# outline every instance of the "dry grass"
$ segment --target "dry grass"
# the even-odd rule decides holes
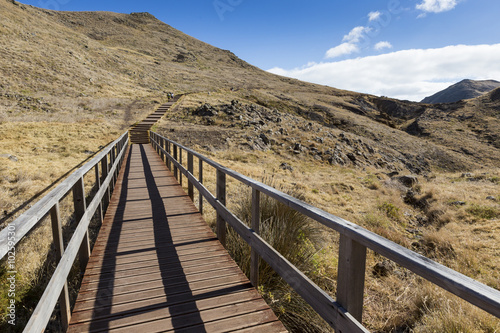
[[[498,211],[498,201],[486,200],[488,196],[499,196],[498,169],[481,170],[473,180],[468,180],[459,173],[436,172],[428,177],[419,177],[419,182],[413,189],[412,200],[408,200],[408,189],[389,179],[384,170],[373,168],[349,168],[329,165],[310,158],[300,158],[290,153],[274,149],[263,151],[242,151],[237,144],[242,132],[236,132],[229,143],[214,144],[209,151],[201,149],[205,154],[236,171],[255,179],[272,178],[276,186],[290,187],[303,193],[305,200],[327,211],[357,223],[404,246],[421,253],[462,273],[500,290],[500,253],[497,245],[500,240],[499,219],[483,212]],[[365,309],[364,322],[370,330],[377,332],[409,331],[422,332],[494,332],[498,330],[499,320],[431,285],[405,269],[396,266],[393,272],[387,277],[375,277],[372,272],[374,265],[384,260],[378,255],[370,252],[367,264]],[[334,295],[337,259],[338,252],[336,235],[317,226],[330,241],[323,251],[317,253],[316,279],[331,282],[322,285]],[[177,130],[181,125],[188,132],[197,127],[163,122],[164,133],[181,141],[191,141],[192,146],[199,148],[195,138]],[[285,306],[291,294],[277,293],[263,289],[264,294],[271,303]],[[241,186],[231,181],[228,190],[230,207],[236,208],[232,200],[241,196]],[[462,315],[457,327],[446,323],[453,319],[453,307],[459,307]],[[207,183],[216,181],[209,168],[205,171]],[[279,167],[284,161],[293,167],[293,172]],[[205,216],[213,221],[215,216],[212,212]],[[204,137],[204,142],[211,142],[212,137]],[[480,215],[477,211],[477,206],[482,207]],[[207,128],[215,132],[218,127]],[[466,202],[463,206],[456,201]],[[310,327],[311,332],[318,328]]]
[[[1,140],[0,145],[0,153],[7,157],[1,157],[0,170],[0,216],[3,227],[30,207],[72,172],[122,133],[120,122],[76,119],[69,121],[63,122],[32,121],[28,122],[5,122],[0,125]],[[23,305],[17,310],[18,322],[25,322],[37,302],[55,267],[50,219],[45,218],[37,228],[20,242],[16,248],[16,264],[17,272],[16,295],[18,303]],[[75,226],[74,222],[72,197],[71,192],[60,204],[61,213],[66,241],[70,238]],[[79,279],[77,269],[72,274],[69,281],[73,300],[75,299]],[[95,179],[94,173],[90,172],[84,179],[86,193],[90,195]],[[0,290],[0,301],[2,312],[6,309],[7,291],[5,283]],[[51,329],[58,330],[57,320],[50,324]],[[0,271],[2,278],[6,271],[3,262]],[[94,221],[92,229],[94,234],[97,227]],[[22,329],[22,325],[18,325],[17,329]],[[16,156],[10,159],[6,156]]]

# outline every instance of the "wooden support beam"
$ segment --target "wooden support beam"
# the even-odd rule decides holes
[[[109,168],[107,155],[105,155],[101,161],[101,167],[102,173],[101,184],[107,177],[109,172]],[[111,196],[110,189],[109,186],[106,190],[106,193],[103,198],[103,206],[106,208],[108,206]]]
[[[85,213],[87,207],[86,206],[84,183],[83,177],[77,181],[73,187],[73,197],[75,220],[77,224],[78,224]],[[84,272],[88,261],[90,256],[90,251],[89,234],[87,229],[81,245],[80,247],[79,254],[81,272]]]
[[[222,205],[226,206],[226,174],[219,170],[217,170],[217,181],[216,198]],[[216,230],[218,239],[225,248],[226,246],[226,223],[222,216],[218,211],[217,215]]]
[[[99,168],[99,164],[98,162],[95,166],[95,175],[97,191],[100,189],[101,185],[101,181]],[[98,207],[98,211],[99,223],[102,223],[103,221],[103,206],[101,202]]]
[[[363,301],[365,276],[366,256],[366,247],[346,236],[341,234],[340,239],[338,270],[337,302],[351,314],[357,321],[362,322]]]
[[[194,170],[194,166],[193,155],[189,152],[187,152],[188,156],[188,172],[192,174],[193,174]],[[194,187],[192,183],[187,178],[188,184],[188,196],[192,199],[190,200],[194,201]]]
[[[198,179],[200,184],[203,184],[203,160],[201,159],[199,159],[199,174]],[[202,216],[203,214],[203,195],[199,190],[199,211]]]
[[[261,217],[260,210],[260,191],[256,190],[257,189],[252,189],[252,205],[251,212],[252,210],[251,223],[251,227],[255,233],[259,234],[260,222]],[[253,247],[251,250],[250,279],[250,281],[255,288],[257,288],[259,284],[259,260],[261,259]]]
[[[179,147],[179,163],[182,167],[183,159],[183,149]],[[179,177],[179,182],[182,188],[183,182],[183,174],[184,173],[180,172]]]
[[[174,160],[178,161],[178,150],[177,145],[173,145],[173,156]],[[176,165],[174,163],[174,176],[178,181],[178,169]]]
[[[58,265],[64,252],[64,243],[63,239],[61,217],[60,219],[59,203],[57,203],[50,211],[53,238],[56,254],[56,262]],[[67,331],[71,317],[71,306],[69,298],[68,284],[65,282],[59,298],[60,310],[61,314],[62,326],[63,331]]]

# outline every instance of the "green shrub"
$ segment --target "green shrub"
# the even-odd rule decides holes
[[[492,219],[500,217],[500,211],[497,209],[493,207],[485,206],[475,204],[470,207],[467,210],[468,213],[476,217],[484,219]]]
[[[400,209],[393,204],[391,203],[385,202],[378,206],[378,209],[385,213],[387,217],[388,217],[395,220],[399,220],[400,216]]]

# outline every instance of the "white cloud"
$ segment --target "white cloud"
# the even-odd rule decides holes
[[[423,0],[423,2],[419,4],[416,5],[416,8],[425,12],[439,13],[451,10],[455,8],[457,4],[457,0]]]
[[[375,50],[379,51],[388,48],[386,49],[391,49],[393,47],[391,43],[387,41],[382,41],[377,43],[376,43],[374,47]]]
[[[346,55],[354,53],[359,52],[359,48],[356,44],[348,43],[343,43],[339,45],[330,49],[326,52],[326,58],[335,58],[344,55]]]
[[[337,46],[332,48],[327,51],[325,57],[328,58],[335,58],[343,55],[347,55],[361,51],[357,44],[366,36],[364,34],[372,30],[370,28],[362,26],[357,26],[351,30],[348,34],[343,37],[343,43]]]
[[[361,39],[363,37],[364,33],[371,31],[371,29],[367,27],[362,26],[358,26],[354,28],[349,32],[350,33],[343,37],[343,42],[354,43],[358,43]]]
[[[500,61],[500,44],[492,45],[477,45],[473,46],[461,45],[452,46],[436,49],[415,49],[400,51],[379,55],[333,62],[316,63],[306,67],[289,70],[274,68],[270,72],[303,80],[331,86],[336,88],[417,101],[442,89],[465,78],[474,79],[493,79],[500,80],[500,69],[497,65]]]
[[[376,12],[371,12],[368,14],[369,22],[374,21],[380,18],[381,14],[381,12],[379,11],[374,11]]]

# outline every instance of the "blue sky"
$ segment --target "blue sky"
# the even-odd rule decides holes
[[[261,68],[275,73],[344,89],[411,100],[418,100],[464,78],[500,80],[500,0],[330,0],[309,2],[293,0],[286,1],[236,0],[190,0],[179,1],[163,0],[123,1],[65,0],[25,0],[20,2],[44,8],[64,10],[102,10],[126,13],[147,11],[166,23],[196,38],[218,47],[230,50],[246,61]]]

